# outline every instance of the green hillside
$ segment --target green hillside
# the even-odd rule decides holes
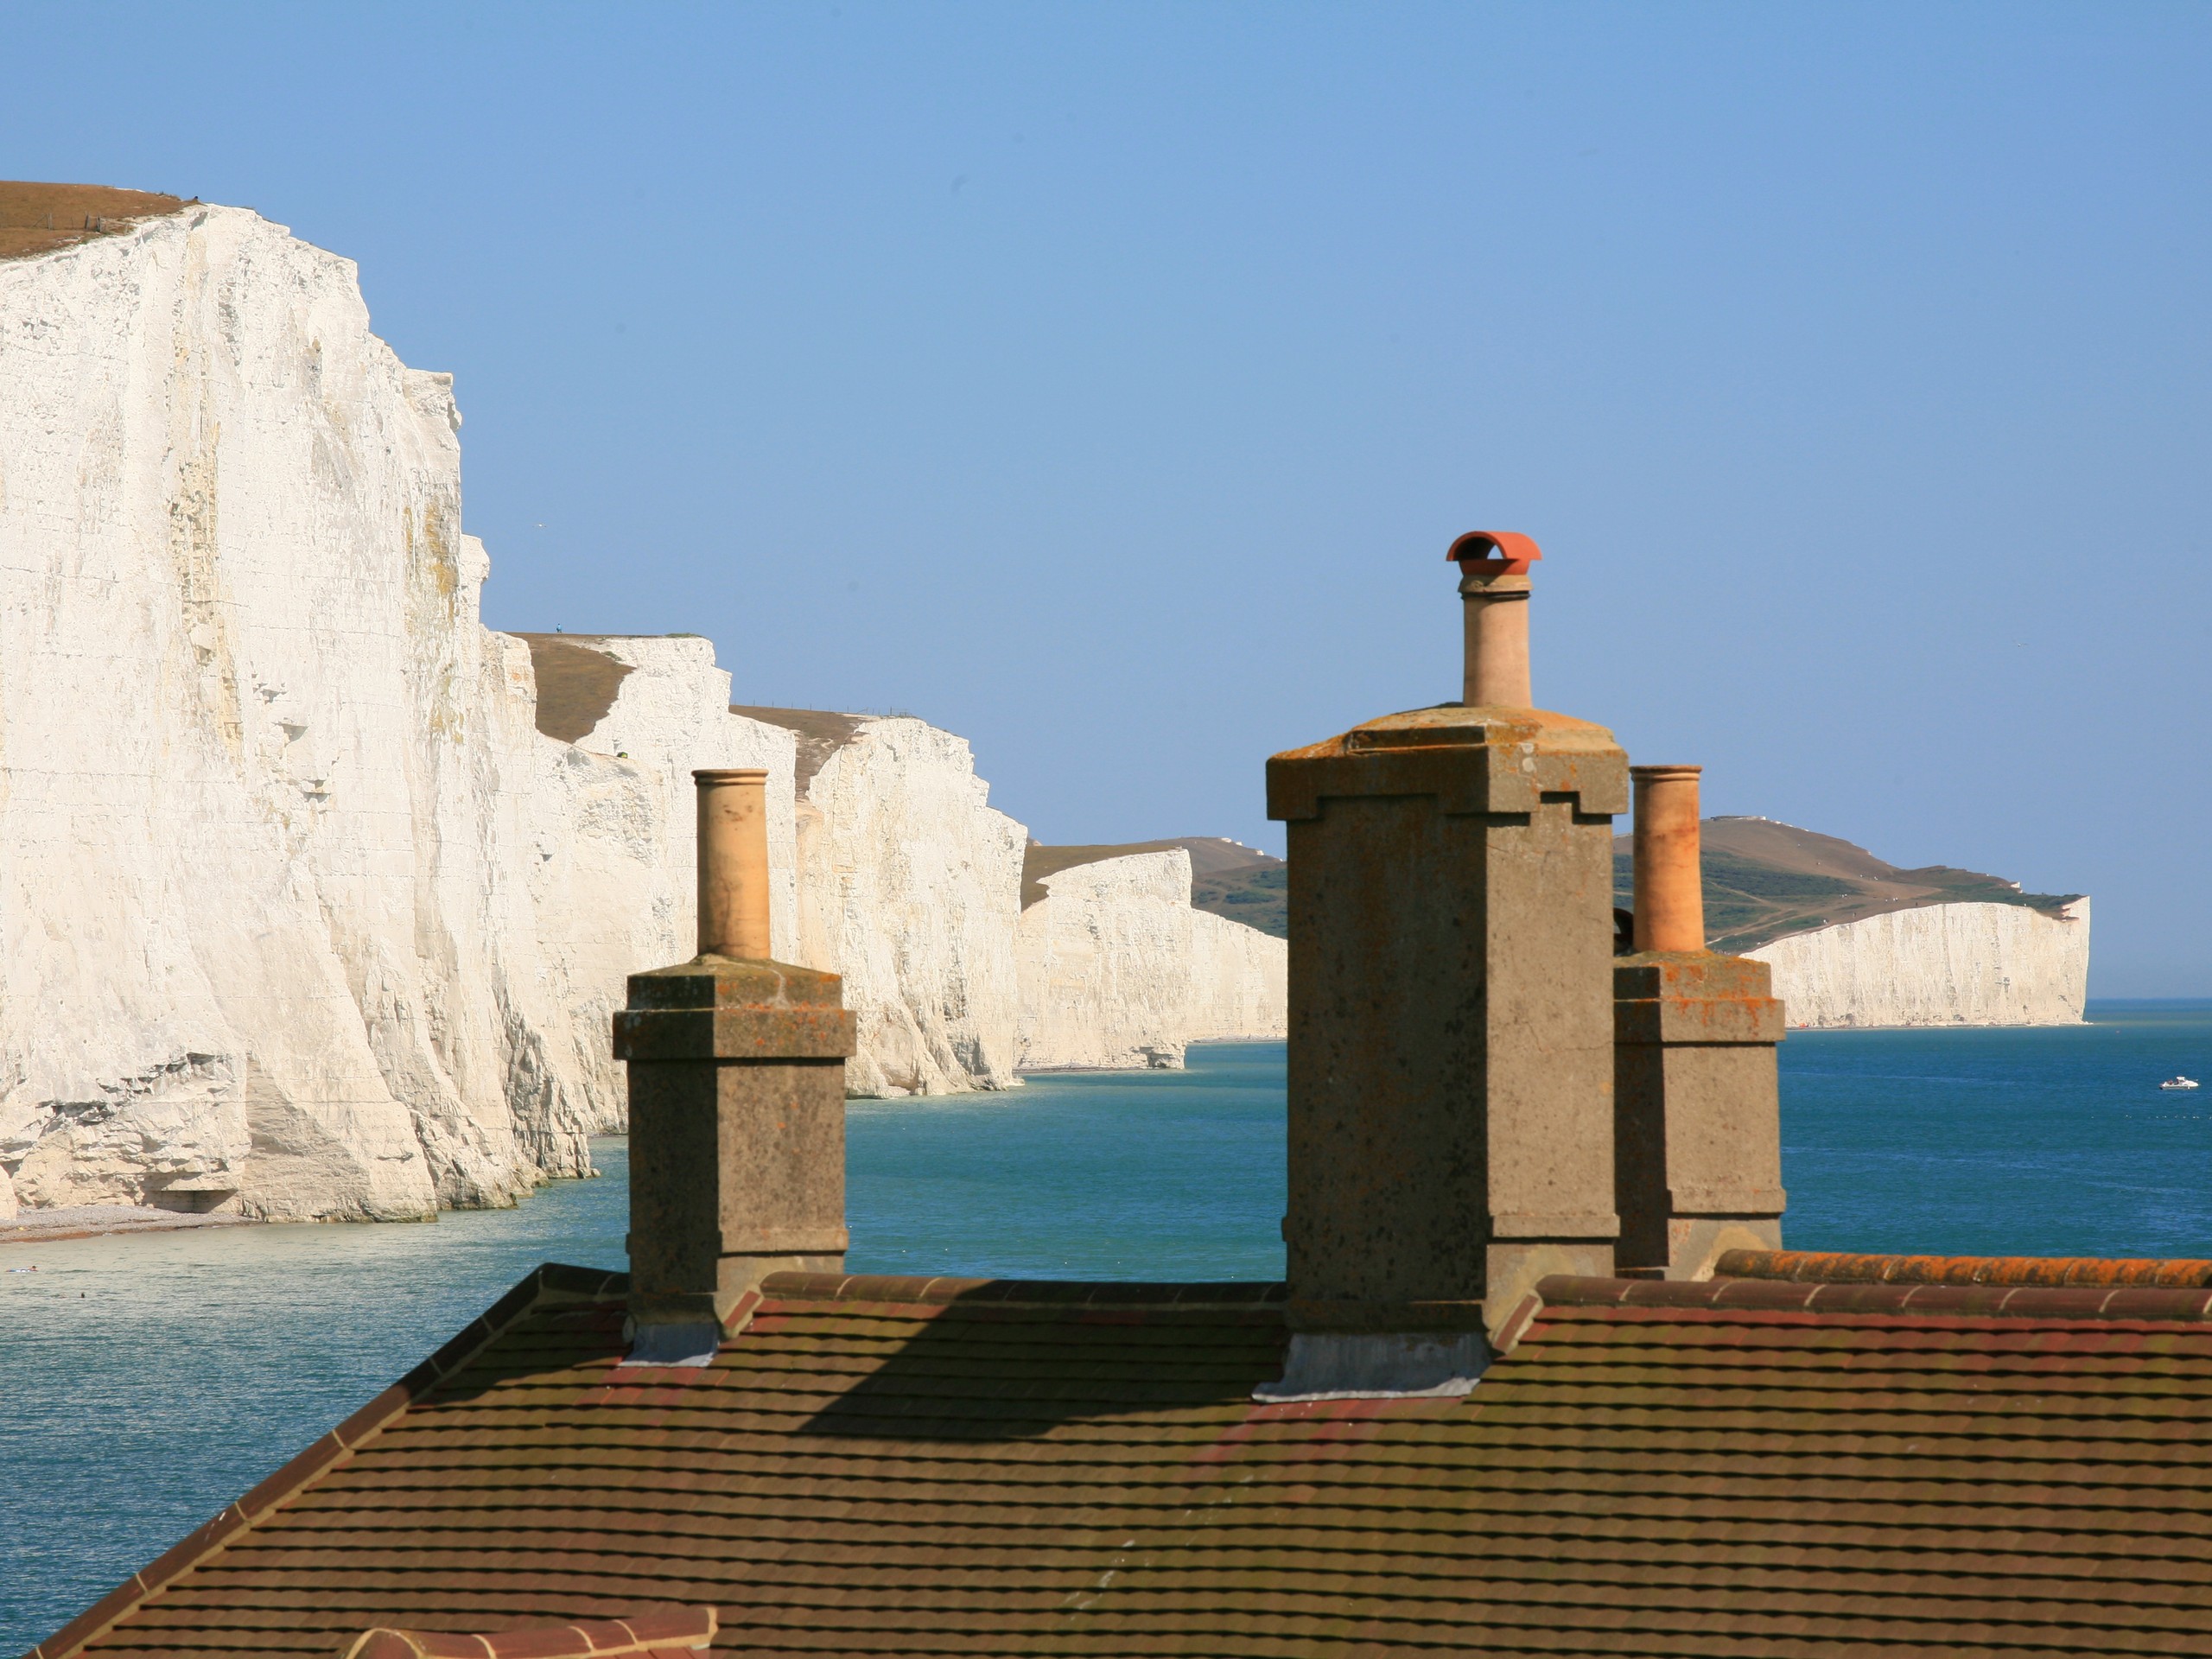
[[[1283,861],[1262,856],[1248,866],[1206,878],[1193,874],[1193,907],[1242,923],[1279,938],[1287,938],[1287,867]]]

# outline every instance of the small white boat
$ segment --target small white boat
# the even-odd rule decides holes
[[[2199,1082],[2178,1074],[2172,1078],[2163,1082],[2158,1086],[2164,1090],[2192,1090],[2200,1087]]]

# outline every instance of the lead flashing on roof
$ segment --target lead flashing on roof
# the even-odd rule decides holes
[[[1254,1387],[1251,1398],[1269,1404],[1348,1399],[1451,1398],[1464,1396],[1473,1389],[1493,1357],[1481,1332],[1347,1333],[1342,1332],[1293,1332],[1281,1378]]]
[[[632,1338],[626,1356],[618,1363],[618,1369],[635,1367],[675,1367],[703,1368],[710,1364],[719,1351],[723,1335],[723,1325],[714,1321],[631,1323]]]

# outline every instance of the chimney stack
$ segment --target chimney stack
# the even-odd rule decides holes
[[[1618,1223],[1614,1208],[1611,817],[1628,809],[1626,756],[1605,728],[1530,707],[1526,647],[1528,568],[1540,555],[1527,537],[1478,531],[1454,542],[1468,620],[1465,701],[1386,716],[1268,763],[1269,817],[1287,822],[1290,932],[1287,1266],[1292,1341],[1283,1378],[1256,1391],[1262,1400],[1460,1394],[1470,1389],[1539,1277],[1611,1274]]]
[[[1533,538],[1512,531],[1472,531],[1456,539],[1447,552],[1447,560],[1460,564],[1464,642],[1463,702],[1466,706],[1526,709],[1532,705],[1529,639],[1529,567],[1541,556]]]
[[[1780,1182],[1777,1046],[1783,1034],[1783,1006],[1771,994],[1771,969],[1766,963],[1706,951],[1702,915],[1699,766],[1634,766],[1634,954],[1615,959],[1615,1147],[1618,1206],[1622,1229],[1617,1259],[1622,1274],[1678,1279],[1707,1278],[1720,1252],[1732,1248],[1779,1249],[1784,1197]]]
[[[765,773],[758,771],[695,772],[699,799],[698,957],[689,963],[630,976],[628,1007],[614,1017],[614,1055],[628,1064],[630,1116],[632,1364],[706,1364],[726,1333],[742,1326],[766,1274],[781,1269],[837,1270],[848,1245],[844,1217],[844,1062],[855,1051],[855,1018],[842,1008],[839,976],[769,960]]]

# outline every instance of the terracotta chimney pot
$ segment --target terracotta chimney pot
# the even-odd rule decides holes
[[[766,960],[772,955],[765,769],[695,770],[697,800],[697,892],[699,954],[747,960]]]
[[[1446,558],[1460,564],[1464,622],[1463,703],[1469,707],[1533,708],[1529,664],[1528,607],[1531,587],[1529,567],[1541,556],[1532,538],[1513,532],[1478,531],[1461,536],[1452,543]]]
[[[1701,767],[1695,766],[1636,766],[1630,768],[1635,785],[1633,817],[1633,882],[1634,946],[1637,952],[1703,952],[1706,947],[1702,907],[1699,783]]]

